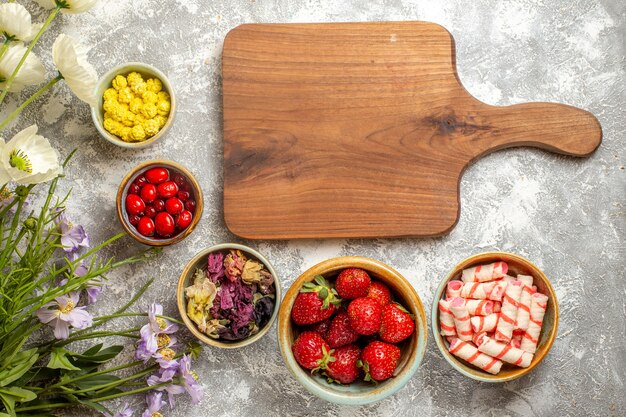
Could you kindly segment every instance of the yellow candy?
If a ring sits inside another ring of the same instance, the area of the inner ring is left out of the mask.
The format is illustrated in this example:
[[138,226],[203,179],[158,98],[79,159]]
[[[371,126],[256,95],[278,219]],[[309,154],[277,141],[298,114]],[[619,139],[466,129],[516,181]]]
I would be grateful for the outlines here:
[[157,95],[158,101],[170,101],[170,96],[167,92],[161,91],[162,92],[158,92]]
[[104,128],[111,133],[115,135],[117,135],[121,127],[120,123],[112,119],[108,118],[103,120],[103,124]]
[[121,128],[119,135],[121,139],[127,142],[131,142],[132,141],[131,134],[132,128],[128,127],[125,127]]
[[118,96],[118,93],[116,89],[112,88],[108,88],[105,92],[104,91],[103,98],[105,102],[108,100],[117,100]]
[[118,122],[122,122],[127,111],[118,105],[117,107],[116,107],[110,112],[113,119]]
[[142,113],[145,117],[149,119],[154,118],[157,114],[157,109],[156,105],[150,103],[144,104],[142,109]]
[[143,126],[143,122],[147,119],[141,114],[135,114],[134,118],[135,122],[135,125],[142,124]]
[[132,85],[139,82],[143,82],[143,78],[142,77],[139,73],[135,72],[132,72],[127,75],[128,84]]
[[121,122],[126,126],[131,127],[135,126],[135,116],[131,111],[127,111],[123,113]]
[[157,115],[152,119],[158,122],[161,129],[166,123],[167,121],[167,118],[163,116],[159,115]]
[[118,100],[106,100],[103,104],[103,108],[105,112],[112,112],[116,108],[120,105],[119,104],[117,101]]
[[141,125],[137,125],[132,128],[130,138],[136,141],[141,141],[146,139],[146,134],[142,126]]
[[156,135],[159,131],[160,127],[159,122],[154,119],[148,119],[150,120],[145,120],[142,124],[144,130],[147,136],[152,136]]
[[162,83],[158,78],[154,78],[146,81],[148,91],[154,92],[155,93],[159,93],[162,89]]
[[130,102],[129,107],[130,111],[136,114],[140,113],[143,106],[143,102],[141,98],[137,97],[136,97]]
[[120,89],[118,93],[118,101],[121,103],[130,103],[130,102],[134,97],[134,95],[130,88],[131,87],[125,87],[121,89]]
[[168,101],[160,101],[157,106],[157,110],[158,114],[162,116],[166,116],[169,114],[170,110],[170,102]]
[[112,85],[115,90],[119,90],[127,86],[127,80],[124,76],[120,75],[118,75],[112,80]]
[[146,83],[142,81],[143,82],[138,82],[131,85],[131,89],[138,95],[142,95],[146,90],[147,92],[147,87]]
[[157,94],[151,91],[147,90],[142,94],[142,99],[144,103],[146,103],[157,104],[158,98]]

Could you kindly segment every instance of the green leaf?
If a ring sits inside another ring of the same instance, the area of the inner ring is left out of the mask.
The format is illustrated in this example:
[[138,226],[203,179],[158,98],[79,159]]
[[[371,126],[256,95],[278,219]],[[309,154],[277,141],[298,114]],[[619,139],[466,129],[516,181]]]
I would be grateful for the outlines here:
[[6,409],[9,413],[9,415],[15,415],[14,411],[16,402],[26,402],[34,400],[37,397],[36,394],[31,391],[22,388],[16,387],[4,387],[0,389],[0,398],[5,406]]
[[82,390],[93,387],[107,384],[118,381],[121,379],[115,375],[101,374],[103,375],[98,375],[88,378],[79,381],[74,384]]
[[89,349],[82,353],[86,356],[91,356],[97,353],[102,349],[103,345],[102,343],[95,345]]
[[36,348],[20,352],[14,357],[12,362],[7,367],[9,368],[0,372],[0,387],[4,387],[23,376],[27,372],[28,372],[37,360],[39,356],[36,352]]
[[53,348],[51,351],[49,364],[48,362],[47,366],[48,368],[55,369],[78,370],[82,369],[73,365],[70,361],[67,355],[71,353],[66,350],[61,348]]
[[[106,362],[114,358],[123,350],[123,346],[116,345],[97,351],[93,351],[93,348],[90,349],[82,354],[78,354],[70,352],[69,353],[73,358],[82,360],[80,362],[102,363]],[[103,344],[99,344],[99,348],[101,348]]]

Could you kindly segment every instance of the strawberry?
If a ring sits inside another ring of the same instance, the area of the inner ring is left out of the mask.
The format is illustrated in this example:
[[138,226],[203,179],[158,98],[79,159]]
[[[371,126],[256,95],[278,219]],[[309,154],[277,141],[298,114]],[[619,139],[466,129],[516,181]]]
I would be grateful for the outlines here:
[[354,299],[367,296],[369,287],[371,283],[371,279],[367,272],[358,268],[349,268],[342,271],[337,278],[335,284],[339,296],[345,299]]
[[382,307],[377,301],[366,297],[362,297],[351,301],[347,308],[350,326],[356,333],[363,335],[370,335],[379,331],[381,322]]
[[378,281],[372,281],[368,291],[367,297],[377,300],[383,307],[391,302],[391,294],[389,288],[382,283]]
[[298,325],[304,325],[313,324],[324,320],[330,317],[336,310],[336,305],[340,304],[341,299],[337,297],[337,293],[321,275],[315,276],[315,282],[308,282],[303,285],[295,301],[291,311],[291,319]]
[[325,340],[327,340],[327,336],[330,328],[331,323],[331,319],[329,318],[320,322],[310,325],[306,330],[314,332],[319,334]]
[[359,334],[357,333],[350,327],[348,313],[342,310],[332,319],[326,339],[331,348],[336,348],[354,343],[358,340]]
[[396,303],[386,305],[382,308],[381,325],[379,332],[381,339],[386,342],[393,343],[397,343],[407,338],[414,332],[415,326],[413,319],[403,307]]
[[328,378],[328,382],[336,382],[342,384],[348,384],[353,382],[358,378],[361,373],[360,369],[357,365],[361,351],[356,345],[348,345],[336,349],[334,353],[335,360],[328,363],[328,364],[325,374]]
[[362,367],[366,374],[365,381],[383,381],[391,377],[395,371],[401,354],[400,349],[394,345],[379,341],[373,341],[364,348],[361,354],[361,358],[357,366]]
[[314,372],[320,369],[325,370],[329,361],[334,361],[333,352],[334,352],[319,334],[309,331],[305,331],[299,335],[292,345],[292,351],[296,360],[301,366]]

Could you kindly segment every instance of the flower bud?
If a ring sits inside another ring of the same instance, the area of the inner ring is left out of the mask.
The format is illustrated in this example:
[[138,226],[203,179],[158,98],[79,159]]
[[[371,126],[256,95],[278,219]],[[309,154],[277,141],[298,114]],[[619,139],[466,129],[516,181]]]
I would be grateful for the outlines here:
[[37,220],[33,217],[28,217],[24,222],[24,227],[29,230],[33,230],[36,228],[37,224]]
[[20,197],[25,197],[29,194],[29,190],[28,187],[21,185],[17,187],[16,187],[14,191],[15,194]]

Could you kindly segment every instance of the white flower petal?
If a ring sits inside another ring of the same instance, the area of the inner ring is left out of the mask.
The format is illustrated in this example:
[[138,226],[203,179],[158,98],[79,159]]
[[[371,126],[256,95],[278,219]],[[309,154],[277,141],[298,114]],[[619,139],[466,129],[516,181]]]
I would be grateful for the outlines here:
[[[11,86],[10,91],[15,92],[21,91],[24,87],[41,83],[45,77],[45,69],[40,59],[32,51],[22,66],[19,71]],[[22,58],[27,48],[21,44],[13,44],[7,50],[2,58],[0,58],[0,78],[3,82],[0,82],[0,88],[4,88],[6,82],[10,77]]]
[[58,318],[59,309],[55,309],[41,308],[36,313],[39,320],[43,323],[48,323],[57,318]]
[[86,59],[87,54],[83,47],[73,38],[64,34],[58,36],[53,45],[53,61],[69,86],[79,98],[94,107],[97,103],[95,93],[95,89],[97,82],[97,73],[91,64]]
[[[44,137],[36,134],[38,129],[35,124],[17,133],[0,151],[0,165],[4,168],[14,181],[20,184],[34,184],[44,182],[54,178],[62,172],[62,168],[59,163],[59,158],[56,151]],[[32,166],[31,172],[23,171],[11,166],[10,161],[10,155],[15,150],[21,152],[30,162]]]
[[[60,10],[65,13],[74,14],[83,12],[87,11],[97,4],[97,0],[65,0],[69,7]],[[35,0],[39,5],[47,9],[51,9],[56,6],[56,2],[53,0]]]
[[15,37],[15,40],[24,41],[31,37],[32,33],[31,15],[24,6],[16,3],[4,3],[0,5],[0,31],[10,36]]
[[[3,164],[0,164],[0,187],[10,182],[12,179],[10,175]],[[0,137],[0,155],[2,155],[4,150],[5,144],[4,140]]]
[[66,322],[62,320],[58,319],[57,318],[55,323],[51,323],[51,325],[54,325],[54,337],[60,340],[64,340],[68,338],[70,333],[69,328],[69,324]]

